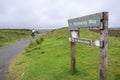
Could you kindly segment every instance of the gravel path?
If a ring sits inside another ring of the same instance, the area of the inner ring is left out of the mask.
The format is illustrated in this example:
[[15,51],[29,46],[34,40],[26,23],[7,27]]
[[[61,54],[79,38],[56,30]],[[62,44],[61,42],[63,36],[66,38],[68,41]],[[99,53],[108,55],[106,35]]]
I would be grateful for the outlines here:
[[15,43],[4,47],[0,48],[0,80],[2,80],[3,77],[6,72],[8,67],[11,60],[13,59],[20,53],[26,48],[24,47],[27,47],[31,41],[36,39],[46,34],[47,33],[45,33],[38,35],[38,36],[33,39],[34,38],[31,38],[21,41]]

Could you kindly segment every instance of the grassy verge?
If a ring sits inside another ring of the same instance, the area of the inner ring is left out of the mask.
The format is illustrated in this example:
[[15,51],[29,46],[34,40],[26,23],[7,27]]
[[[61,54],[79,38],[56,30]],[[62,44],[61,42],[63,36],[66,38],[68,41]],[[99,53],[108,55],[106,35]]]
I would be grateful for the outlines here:
[[[77,60],[76,65],[76,71],[74,72],[71,71],[70,49],[70,44],[68,40],[69,36],[69,30],[65,28],[57,30],[56,30],[40,39],[38,39],[30,44],[26,50],[15,59],[11,64],[9,68],[8,73],[5,77],[6,79],[15,80],[99,80],[99,48],[94,46],[90,46],[83,44],[76,44],[76,56]],[[120,53],[119,55],[120,49],[120,38],[113,37],[109,37],[109,42],[108,63],[109,61],[108,68],[108,80],[119,80],[120,78],[120,63],[119,65],[120,59]],[[81,30],[81,37],[84,38],[95,39],[99,39],[99,34],[88,30]]]
[[30,37],[31,33],[31,31],[29,30],[15,30],[7,29],[9,30],[1,29],[0,32],[0,47],[4,46],[17,41],[22,40],[26,38]]

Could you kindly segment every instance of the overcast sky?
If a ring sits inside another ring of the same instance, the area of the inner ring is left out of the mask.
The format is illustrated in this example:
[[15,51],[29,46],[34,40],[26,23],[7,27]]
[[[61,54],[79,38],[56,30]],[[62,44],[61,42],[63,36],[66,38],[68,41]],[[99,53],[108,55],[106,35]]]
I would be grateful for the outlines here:
[[120,0],[0,0],[0,28],[34,28],[32,27],[39,28],[58,28],[68,26],[67,20],[71,18],[79,17],[82,16],[96,13],[106,11],[110,12],[109,13],[109,26],[111,27],[116,26],[120,26],[120,7],[119,9]]

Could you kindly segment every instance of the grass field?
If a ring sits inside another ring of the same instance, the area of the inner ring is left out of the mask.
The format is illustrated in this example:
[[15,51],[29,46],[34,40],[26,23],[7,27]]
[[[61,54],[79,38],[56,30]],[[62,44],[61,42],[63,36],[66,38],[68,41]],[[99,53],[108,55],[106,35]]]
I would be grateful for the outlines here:
[[31,31],[29,30],[19,30],[15,29],[17,30],[13,29],[0,29],[0,47],[4,46],[17,41],[22,40],[26,38],[30,37],[31,33]]
[[[81,44],[77,43],[76,46],[76,71],[74,72],[71,71],[71,67],[70,48],[70,44],[68,40],[69,36],[69,30],[65,28],[63,28],[54,31],[43,37],[31,43],[22,54],[18,55],[18,56],[11,64],[8,70],[8,74],[5,76],[6,80],[8,79],[11,80],[99,80],[99,48],[94,46],[90,46],[85,44]],[[118,37],[109,37],[108,57],[108,80],[120,80],[120,38]],[[99,39],[99,34],[88,30],[81,30],[81,34],[80,34],[82,38],[95,39]]]

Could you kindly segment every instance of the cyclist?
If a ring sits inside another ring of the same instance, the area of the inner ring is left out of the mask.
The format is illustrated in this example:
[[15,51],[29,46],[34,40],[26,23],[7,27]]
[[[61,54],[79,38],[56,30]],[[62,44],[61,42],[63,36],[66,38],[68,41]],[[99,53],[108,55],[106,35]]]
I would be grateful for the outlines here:
[[34,38],[35,36],[35,29],[33,27],[31,36]]

